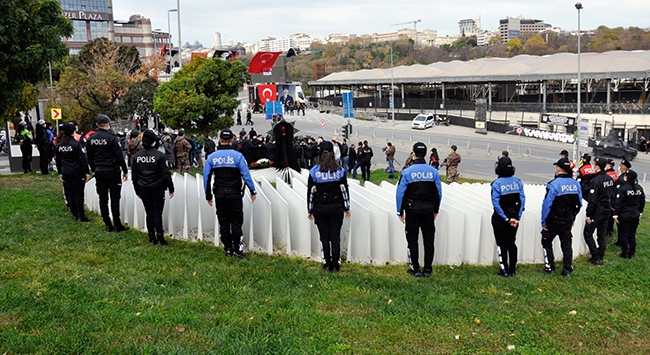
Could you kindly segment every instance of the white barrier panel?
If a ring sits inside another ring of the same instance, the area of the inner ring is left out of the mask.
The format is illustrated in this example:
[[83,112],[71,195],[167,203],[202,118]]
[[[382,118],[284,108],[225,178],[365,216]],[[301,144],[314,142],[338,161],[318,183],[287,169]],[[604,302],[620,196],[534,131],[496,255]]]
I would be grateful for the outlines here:
[[[244,242],[249,249],[271,253],[283,250],[288,254],[295,254],[316,259],[321,258],[321,246],[317,227],[306,218],[307,187],[304,182],[308,173],[306,169],[300,173],[290,170],[263,169],[252,172],[258,193],[256,202],[251,204],[249,191],[244,198]],[[464,263],[491,264],[497,261],[495,240],[491,225],[492,208],[489,184],[443,185],[443,198],[436,226],[434,263],[450,265]],[[408,261],[404,226],[395,215],[395,184],[385,181],[378,186],[368,182],[362,187],[357,180],[349,180],[352,218],[344,220],[341,234],[342,252],[350,262],[375,263],[403,263]],[[210,207],[205,200],[202,176],[183,176],[173,173],[176,190],[174,199],[166,199],[163,226],[175,238],[208,240],[219,246],[218,223],[214,207]],[[543,251],[541,245],[541,206],[545,193],[545,185],[525,185],[527,199],[517,236],[520,263],[543,263]],[[122,187],[122,219],[138,230],[146,230],[144,207],[133,191],[132,181],[128,180]],[[588,253],[582,234],[585,222],[584,205],[572,230],[574,257]],[[95,187],[96,182],[93,178],[86,186],[85,202],[89,209],[99,212],[99,201]],[[562,254],[559,241],[554,243],[554,252],[560,258]],[[285,183],[282,174],[291,174],[292,187]],[[276,181],[277,190],[268,180]],[[424,249],[420,246],[420,260]]]
[[261,182],[261,188],[271,203],[273,237],[272,238],[274,248],[280,250],[284,249],[287,255],[291,255],[291,242],[289,225],[288,206],[287,202],[279,195],[277,191],[266,178],[262,177]]
[[[304,197],[302,197],[281,179],[276,179],[277,192],[288,202],[289,214],[289,219],[292,253],[300,256],[309,258],[312,256],[311,239],[311,232],[310,221],[307,217],[307,203]],[[296,185],[300,182],[295,181]]]

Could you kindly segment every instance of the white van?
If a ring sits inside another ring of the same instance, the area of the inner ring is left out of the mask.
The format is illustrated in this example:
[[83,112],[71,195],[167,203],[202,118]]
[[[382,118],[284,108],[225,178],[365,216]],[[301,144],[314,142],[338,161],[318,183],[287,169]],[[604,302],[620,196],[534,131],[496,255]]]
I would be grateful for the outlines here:
[[412,128],[415,129],[421,129],[423,130],[432,127],[434,123],[435,119],[433,115],[421,114],[419,114],[413,119],[412,124]]

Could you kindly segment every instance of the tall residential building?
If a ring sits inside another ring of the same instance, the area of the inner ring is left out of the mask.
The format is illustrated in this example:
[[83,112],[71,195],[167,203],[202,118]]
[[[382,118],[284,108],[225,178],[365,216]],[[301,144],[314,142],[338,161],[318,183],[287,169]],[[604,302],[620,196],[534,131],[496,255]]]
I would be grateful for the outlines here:
[[530,19],[526,19],[521,16],[514,18],[509,17],[505,19],[501,19],[500,22],[499,30],[503,43],[507,43],[510,39],[518,38],[525,35],[536,34],[547,29],[552,27],[551,25],[543,22],[543,20]]
[[215,32],[214,35],[213,47],[216,48],[221,48],[222,44],[221,36],[220,32]]
[[172,48],[170,34],[159,31],[152,31],[151,20],[140,15],[132,15],[128,21],[114,21],[115,37],[114,42],[136,47],[141,57],[146,57],[154,55],[156,51],[160,51],[165,43],[168,48]]
[[459,28],[460,32],[458,32],[462,35],[469,36],[477,35],[480,31],[481,27],[480,19],[463,19],[459,21]]
[[85,44],[95,39],[104,37],[114,41],[112,5],[112,0],[59,0],[61,3],[62,12],[64,16],[72,20],[73,27],[74,31],[71,37],[63,38],[63,41],[69,49],[70,54],[77,54]]

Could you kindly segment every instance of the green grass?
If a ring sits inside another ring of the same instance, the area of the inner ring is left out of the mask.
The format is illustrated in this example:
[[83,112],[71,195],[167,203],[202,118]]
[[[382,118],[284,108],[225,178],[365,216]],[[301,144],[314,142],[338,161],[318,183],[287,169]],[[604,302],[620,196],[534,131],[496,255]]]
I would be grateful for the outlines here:
[[613,354],[650,354],[650,273],[648,269],[648,221],[644,218],[639,233],[639,246],[635,260],[618,259],[616,247],[609,247],[604,267],[590,266],[583,257],[575,262],[576,272],[569,278],[539,274],[540,265],[521,265],[516,279],[495,277],[496,267],[436,266],[431,279],[415,279],[405,274],[406,265],[376,267],[346,263],[339,274],[324,273],[317,262],[288,257],[253,254],[241,261],[224,257],[223,250],[207,244],[172,241],[169,247],[149,246],[146,234],[131,230],[120,234],[104,232],[99,216],[91,215],[91,223],[73,222],[62,201],[60,182],[53,176],[27,175],[0,176],[0,354],[307,354],[568,354],[604,353]]

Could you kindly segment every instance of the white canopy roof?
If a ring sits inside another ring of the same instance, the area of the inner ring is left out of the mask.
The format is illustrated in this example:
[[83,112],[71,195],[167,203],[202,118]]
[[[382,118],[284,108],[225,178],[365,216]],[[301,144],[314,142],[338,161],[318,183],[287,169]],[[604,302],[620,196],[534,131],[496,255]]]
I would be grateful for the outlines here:
[[[573,79],[577,79],[577,55],[570,53],[561,53],[551,55],[541,56],[521,55],[511,58],[485,58],[464,62],[460,61],[444,62],[438,62],[427,65],[396,66],[393,71],[394,82],[415,84],[424,83],[523,81],[531,81]],[[644,79],[650,77],[650,51],[615,51],[600,53],[581,53],[581,76],[585,79],[627,79],[631,78]],[[390,69],[366,69],[352,72],[337,72],[315,81],[310,81],[309,85],[334,85],[383,84],[390,83],[391,77]]]

